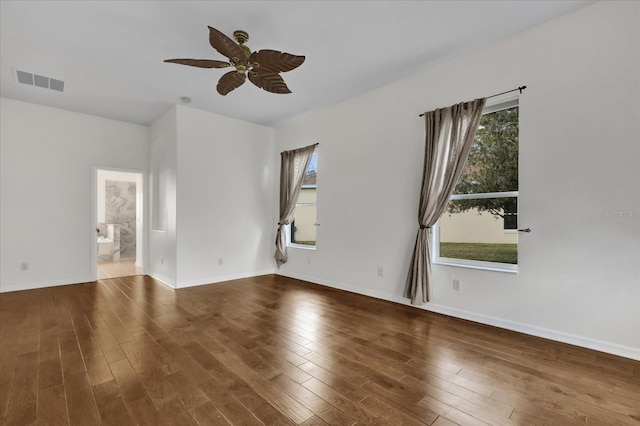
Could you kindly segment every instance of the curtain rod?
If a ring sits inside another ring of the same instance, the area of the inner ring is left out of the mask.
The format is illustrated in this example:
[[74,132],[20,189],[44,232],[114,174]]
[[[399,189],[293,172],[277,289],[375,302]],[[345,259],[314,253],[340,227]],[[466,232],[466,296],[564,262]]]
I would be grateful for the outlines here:
[[[488,96],[484,99],[487,99],[499,96],[505,94],[510,93],[515,91],[519,91],[521,95],[522,93],[522,91],[528,87],[526,86],[520,86],[520,87],[510,90],[496,94],[489,96]],[[421,117],[425,115],[425,113],[422,113],[418,115]]]

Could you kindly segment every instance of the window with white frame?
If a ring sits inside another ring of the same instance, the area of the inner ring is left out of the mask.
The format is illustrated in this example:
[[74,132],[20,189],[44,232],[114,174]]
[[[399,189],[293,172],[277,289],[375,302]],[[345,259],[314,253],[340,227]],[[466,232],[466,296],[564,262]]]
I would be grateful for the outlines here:
[[464,170],[444,213],[439,220],[434,233],[434,263],[512,271],[517,271],[518,255],[518,187],[519,117],[518,100],[514,99],[486,106]]
[[316,218],[317,192],[316,178],[317,176],[317,153],[314,152],[304,176],[302,185],[295,208],[294,219],[289,228],[289,245],[307,248],[313,248],[316,244],[316,231],[317,227]]

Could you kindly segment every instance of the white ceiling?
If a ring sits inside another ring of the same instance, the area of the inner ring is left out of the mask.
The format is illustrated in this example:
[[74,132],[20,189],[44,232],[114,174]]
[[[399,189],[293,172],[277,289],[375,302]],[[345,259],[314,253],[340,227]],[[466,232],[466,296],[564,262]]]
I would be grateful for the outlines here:
[[[294,116],[333,104],[411,74],[445,57],[476,48],[587,5],[592,1],[218,1],[12,1],[2,0],[0,4],[0,94],[5,97],[146,125],[150,124],[183,96],[192,98],[191,106],[248,121],[274,126]],[[225,97],[219,95],[215,88],[218,78],[228,70],[204,69],[164,63],[163,59],[179,57],[225,59],[208,44],[208,24],[230,36],[235,29],[245,29],[251,37],[247,44],[252,50],[273,49],[306,56],[305,64],[283,75],[293,94],[279,95],[262,91],[248,82]],[[65,80],[64,93],[16,83],[15,69]]]

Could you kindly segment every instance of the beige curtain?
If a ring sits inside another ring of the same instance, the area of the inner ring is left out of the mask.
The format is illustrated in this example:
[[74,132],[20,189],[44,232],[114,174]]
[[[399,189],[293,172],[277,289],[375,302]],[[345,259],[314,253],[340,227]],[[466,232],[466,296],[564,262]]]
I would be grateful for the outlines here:
[[317,144],[290,151],[281,152],[280,192],[279,209],[279,218],[276,242],[276,249],[274,257],[278,268],[283,264],[287,262],[286,232],[285,227],[292,222],[298,197],[302,184],[304,175]]
[[464,168],[481,118],[486,99],[479,99],[425,113],[426,137],[422,184],[420,196],[418,220],[419,228],[408,274],[403,297],[410,298],[412,304],[422,304],[429,301],[429,284],[431,277],[430,244],[430,229],[437,221],[443,212]]

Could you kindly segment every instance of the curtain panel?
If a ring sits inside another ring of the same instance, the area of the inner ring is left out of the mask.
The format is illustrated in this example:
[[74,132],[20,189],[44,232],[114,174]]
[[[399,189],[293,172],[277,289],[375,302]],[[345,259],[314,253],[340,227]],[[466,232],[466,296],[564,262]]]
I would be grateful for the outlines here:
[[482,98],[425,113],[426,136],[422,183],[419,202],[418,221],[419,227],[403,296],[410,299],[412,304],[419,305],[429,301],[429,286],[431,279],[430,238],[432,227],[444,211],[465,166],[482,114],[486,98]]
[[287,251],[286,231],[285,227],[293,221],[295,208],[302,184],[305,172],[309,165],[313,152],[318,144],[314,144],[306,147],[281,153],[280,189],[279,206],[279,219],[276,240],[275,242],[276,248],[274,257],[278,268],[288,260]]

